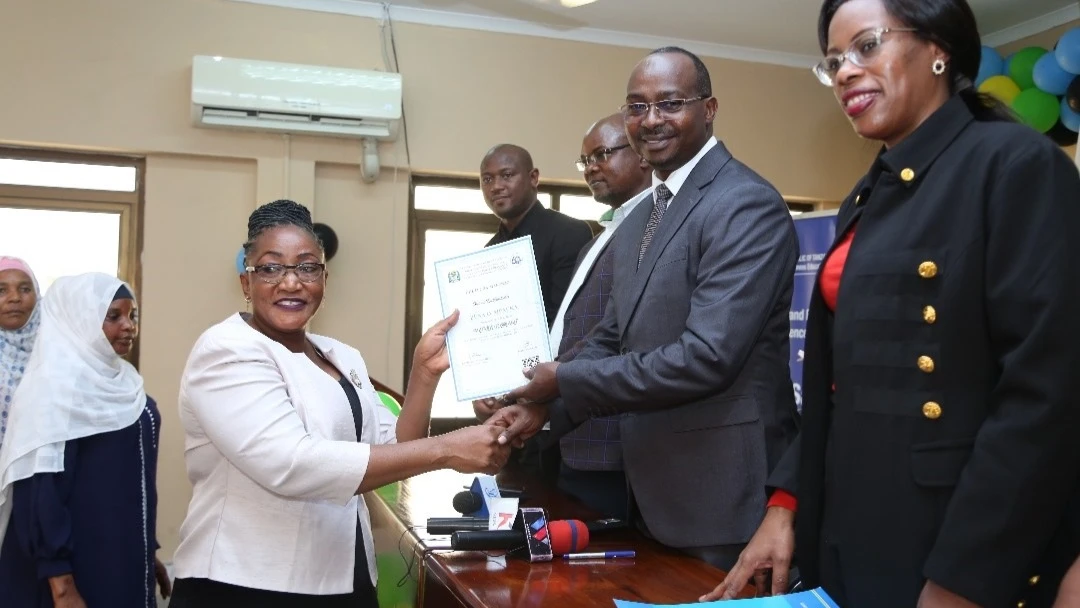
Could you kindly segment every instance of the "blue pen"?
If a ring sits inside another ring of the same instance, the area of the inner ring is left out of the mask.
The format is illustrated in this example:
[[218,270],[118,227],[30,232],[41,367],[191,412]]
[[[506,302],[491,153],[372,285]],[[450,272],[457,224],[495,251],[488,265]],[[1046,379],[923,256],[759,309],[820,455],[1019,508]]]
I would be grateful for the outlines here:
[[615,551],[596,552],[584,553],[571,553],[563,555],[564,560],[602,559],[623,558],[634,558],[637,553],[633,550],[617,550]]

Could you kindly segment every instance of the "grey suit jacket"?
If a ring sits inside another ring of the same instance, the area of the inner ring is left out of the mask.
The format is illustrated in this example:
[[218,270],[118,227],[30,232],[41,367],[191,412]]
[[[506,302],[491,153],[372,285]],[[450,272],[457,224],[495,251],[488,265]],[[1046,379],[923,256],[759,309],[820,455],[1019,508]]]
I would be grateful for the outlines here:
[[588,419],[621,413],[624,465],[632,491],[649,530],[661,543],[678,548],[747,543],[762,519],[766,498],[763,487],[767,476],[797,432],[797,417],[789,371],[789,311],[798,246],[792,219],[780,194],[766,181],[734,158],[720,143],[702,158],[671,203],[639,268],[635,264],[652,203],[642,204],[631,214],[610,243],[616,254],[614,289],[605,315],[575,359],[558,367],[557,376],[562,398],[551,405],[552,435],[559,436]]

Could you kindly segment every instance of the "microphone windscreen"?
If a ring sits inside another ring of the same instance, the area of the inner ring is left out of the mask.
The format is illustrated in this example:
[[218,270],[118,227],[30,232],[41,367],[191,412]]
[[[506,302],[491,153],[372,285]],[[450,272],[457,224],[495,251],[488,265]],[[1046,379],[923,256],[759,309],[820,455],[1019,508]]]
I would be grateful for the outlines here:
[[480,496],[470,491],[466,490],[456,494],[453,499],[453,507],[458,513],[467,514],[477,512],[482,508],[483,502]]
[[586,548],[589,543],[589,530],[581,520],[556,520],[547,522],[552,551],[556,555],[579,552]]

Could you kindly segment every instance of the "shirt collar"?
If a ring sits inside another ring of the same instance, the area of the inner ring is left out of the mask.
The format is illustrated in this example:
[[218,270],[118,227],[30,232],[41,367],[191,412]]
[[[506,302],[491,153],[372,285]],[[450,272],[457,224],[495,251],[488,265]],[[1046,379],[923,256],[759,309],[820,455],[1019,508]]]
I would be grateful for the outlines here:
[[633,196],[617,208],[610,209],[602,215],[599,221],[605,228],[612,224],[618,224],[643,200],[649,196],[652,192],[652,188],[648,188]]
[[661,183],[666,185],[668,189],[672,194],[672,199],[676,196],[690,174],[706,153],[718,144],[718,142],[715,136],[711,136],[704,145],[692,159],[671,173],[666,180],[660,180],[654,171],[652,179],[652,185],[650,192],[655,190]]
[[953,95],[946,103],[929,117],[899,144],[888,150],[883,149],[876,164],[880,164],[882,169],[899,176],[902,183],[910,187],[918,182],[934,162],[974,118],[964,100],[958,95]]
[[518,225],[512,231],[508,231],[505,226],[500,222],[498,234],[506,236],[512,236],[516,234],[522,234],[524,230],[528,227],[530,222],[545,209],[541,203],[537,200],[532,205],[525,213]]

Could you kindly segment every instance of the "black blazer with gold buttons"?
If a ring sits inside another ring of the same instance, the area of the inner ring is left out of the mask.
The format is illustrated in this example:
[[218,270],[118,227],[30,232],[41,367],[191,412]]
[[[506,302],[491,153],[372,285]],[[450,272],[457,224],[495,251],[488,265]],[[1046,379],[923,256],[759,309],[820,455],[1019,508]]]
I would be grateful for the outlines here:
[[1076,165],[1044,136],[1021,124],[976,121],[960,97],[954,97],[900,144],[883,153],[838,211],[837,242],[850,230],[856,231],[842,275],[835,313],[829,313],[819,291],[812,295],[803,380],[804,409],[801,436],[771,477],[770,484],[797,495],[797,558],[806,584],[820,582],[822,544],[836,549],[848,598],[852,606],[914,606],[926,578],[983,606],[1047,605],[1065,570],[1080,550],[1080,186]]

